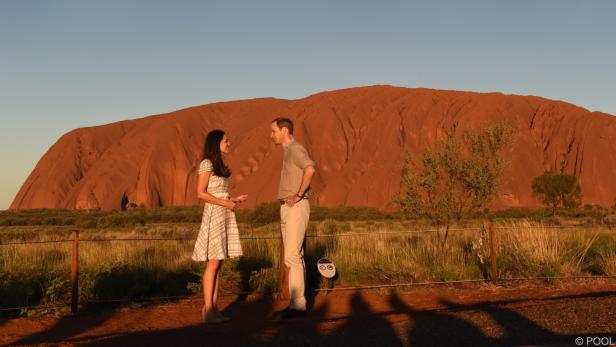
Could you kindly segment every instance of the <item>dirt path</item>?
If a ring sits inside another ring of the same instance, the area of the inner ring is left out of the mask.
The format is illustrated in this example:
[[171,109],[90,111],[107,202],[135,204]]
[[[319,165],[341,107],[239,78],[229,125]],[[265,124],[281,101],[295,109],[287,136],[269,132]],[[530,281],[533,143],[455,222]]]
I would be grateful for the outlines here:
[[109,310],[72,316],[16,319],[0,322],[0,345],[25,345],[48,344],[52,345],[171,346],[201,345],[214,346],[250,346],[254,345],[281,346],[295,345],[300,346],[429,346],[466,345],[470,346],[515,345],[575,345],[575,337],[607,337],[616,344],[616,280],[581,284],[519,285],[512,287],[496,287],[491,285],[419,288],[403,292],[393,291],[333,292],[327,295],[321,294],[315,297],[313,307],[308,317],[282,322],[274,312],[285,307],[285,302],[262,299],[238,300],[227,296],[223,301],[224,312],[233,318],[231,322],[208,326],[200,324],[200,308],[203,302],[197,298],[165,304]]

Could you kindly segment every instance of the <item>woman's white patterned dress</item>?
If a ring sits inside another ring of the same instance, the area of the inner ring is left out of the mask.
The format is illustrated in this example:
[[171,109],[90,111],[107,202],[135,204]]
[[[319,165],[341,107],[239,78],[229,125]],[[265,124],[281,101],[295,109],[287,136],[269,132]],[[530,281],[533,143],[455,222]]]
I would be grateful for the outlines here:
[[[212,259],[224,259],[232,257],[237,257],[242,255],[242,250],[235,213],[225,207],[206,202],[203,211],[201,227],[196,241],[194,250],[191,258],[196,261],[206,261]],[[211,160],[205,159],[201,162],[198,172],[202,173],[207,171],[211,172],[208,183],[207,192],[216,197],[222,199],[229,200],[228,185],[228,178],[216,176],[213,171]]]

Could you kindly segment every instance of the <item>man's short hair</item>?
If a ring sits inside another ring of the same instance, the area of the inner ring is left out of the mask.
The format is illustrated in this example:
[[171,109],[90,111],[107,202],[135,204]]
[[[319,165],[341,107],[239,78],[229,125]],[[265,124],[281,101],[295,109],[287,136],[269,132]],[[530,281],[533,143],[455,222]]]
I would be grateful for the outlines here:
[[294,126],[292,120],[287,118],[280,117],[273,120],[272,123],[276,123],[276,124],[281,130],[284,126],[285,127],[288,129],[289,134],[293,134],[293,130]]

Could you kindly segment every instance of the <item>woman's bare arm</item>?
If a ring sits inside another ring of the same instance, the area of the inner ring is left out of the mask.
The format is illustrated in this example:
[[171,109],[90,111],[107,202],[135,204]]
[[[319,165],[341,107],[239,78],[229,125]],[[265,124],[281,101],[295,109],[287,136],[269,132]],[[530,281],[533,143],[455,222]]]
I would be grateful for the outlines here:
[[235,209],[235,204],[233,201],[216,198],[216,197],[207,192],[208,182],[209,182],[209,178],[212,173],[211,171],[206,171],[199,174],[198,178],[197,197],[202,200],[208,203],[219,205],[231,209]]

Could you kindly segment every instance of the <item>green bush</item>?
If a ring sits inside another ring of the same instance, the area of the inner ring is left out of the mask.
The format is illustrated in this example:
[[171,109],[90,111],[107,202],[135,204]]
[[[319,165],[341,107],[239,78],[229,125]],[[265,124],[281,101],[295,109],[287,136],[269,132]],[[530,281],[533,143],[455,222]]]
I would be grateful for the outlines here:
[[67,292],[67,287],[66,282],[61,273],[40,269],[42,271],[25,273],[0,273],[0,307],[4,308],[8,307],[31,306],[56,303],[64,298]]
[[578,181],[576,176],[563,173],[554,173],[547,171],[539,176],[535,177],[532,183],[532,187],[533,196],[541,200],[544,205],[555,209],[559,207],[572,208],[580,206],[582,195],[581,186]]
[[189,283],[199,281],[199,277],[188,269],[182,269],[172,270],[167,268],[151,267],[140,267],[123,264],[112,266],[104,266],[96,268],[86,268],[81,272],[80,285],[81,295],[85,303],[92,302],[119,299],[133,299],[157,296],[170,296],[190,294]]

